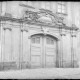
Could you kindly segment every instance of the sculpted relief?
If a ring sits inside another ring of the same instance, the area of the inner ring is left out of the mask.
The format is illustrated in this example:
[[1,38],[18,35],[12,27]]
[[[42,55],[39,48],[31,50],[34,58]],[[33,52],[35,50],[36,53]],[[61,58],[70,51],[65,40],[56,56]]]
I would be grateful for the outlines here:
[[25,11],[25,14],[24,19],[33,20],[31,21],[41,22],[47,24],[52,24],[63,23],[63,18],[61,17],[59,17],[55,14],[49,10],[43,9],[41,9],[37,12],[38,11],[34,12],[36,11],[31,11],[29,10]]

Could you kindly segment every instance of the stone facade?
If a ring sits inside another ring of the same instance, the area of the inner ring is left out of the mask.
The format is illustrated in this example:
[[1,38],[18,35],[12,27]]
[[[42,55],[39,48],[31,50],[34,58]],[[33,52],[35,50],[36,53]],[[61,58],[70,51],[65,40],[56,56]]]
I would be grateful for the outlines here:
[[[66,2],[66,8],[67,12],[65,14],[61,14],[57,12],[57,3],[59,2],[51,2],[49,6],[48,2],[28,2],[24,1],[22,2],[18,1],[14,1],[12,2],[2,2],[1,4],[2,6],[0,20],[0,42],[0,62],[1,64],[0,69],[13,69],[32,68],[44,68],[48,67],[55,68],[71,68],[80,67],[78,66],[79,58],[79,41],[79,5],[80,3],[70,2]],[[49,9],[44,9],[40,7],[44,7]],[[42,5],[47,4],[44,6]]]

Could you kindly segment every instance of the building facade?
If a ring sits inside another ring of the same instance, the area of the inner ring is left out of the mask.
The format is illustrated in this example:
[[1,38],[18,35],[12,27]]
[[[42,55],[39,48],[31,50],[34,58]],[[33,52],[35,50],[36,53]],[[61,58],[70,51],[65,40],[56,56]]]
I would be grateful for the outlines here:
[[75,68],[80,66],[78,66],[79,58],[79,51],[80,53],[79,47],[80,49],[79,45],[80,41],[78,40],[80,39],[79,35],[80,17],[79,18],[80,12],[80,7],[79,2],[56,2],[50,1],[52,2],[36,1],[15,1],[9,2],[9,1],[7,2],[1,2],[1,7],[0,14],[1,12],[0,21],[0,68],[1,70],[6,69],[15,69],[34,68]]

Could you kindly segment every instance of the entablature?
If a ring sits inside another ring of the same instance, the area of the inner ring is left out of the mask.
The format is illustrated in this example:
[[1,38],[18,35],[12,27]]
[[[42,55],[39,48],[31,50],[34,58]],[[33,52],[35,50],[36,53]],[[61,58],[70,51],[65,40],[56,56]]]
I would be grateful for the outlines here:
[[30,25],[34,25],[38,26],[36,25],[41,26],[48,27],[60,29],[73,30],[78,30],[78,28],[76,27],[69,27],[62,23],[58,23],[54,24],[42,22],[39,21],[29,20],[27,18],[23,19],[12,18],[10,17],[0,16],[0,21],[10,21],[14,23],[20,23],[18,24],[24,23]]

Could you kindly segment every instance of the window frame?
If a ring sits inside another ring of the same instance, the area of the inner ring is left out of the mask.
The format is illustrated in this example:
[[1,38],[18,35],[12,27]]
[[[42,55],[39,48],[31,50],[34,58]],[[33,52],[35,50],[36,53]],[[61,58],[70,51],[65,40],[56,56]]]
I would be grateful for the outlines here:
[[[61,14],[67,15],[67,1],[66,3],[65,1],[63,5],[63,1],[59,1],[61,2],[57,2],[57,6],[56,13]],[[61,5],[61,12],[58,11],[59,7],[58,9],[58,6]],[[65,8],[64,7],[65,11],[64,13],[62,8],[64,8],[62,6],[66,7]]]

